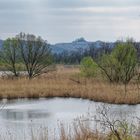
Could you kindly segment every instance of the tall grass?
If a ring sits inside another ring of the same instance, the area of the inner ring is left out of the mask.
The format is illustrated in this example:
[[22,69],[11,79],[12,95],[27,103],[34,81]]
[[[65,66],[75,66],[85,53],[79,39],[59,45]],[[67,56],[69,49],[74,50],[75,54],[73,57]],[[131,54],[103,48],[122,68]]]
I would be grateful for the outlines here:
[[118,85],[110,84],[107,82],[99,78],[93,79],[95,78],[85,78],[80,76],[79,73],[79,68],[69,68],[59,67],[57,70],[48,74],[45,74],[37,78],[30,80],[24,77],[16,79],[7,78],[1,79],[0,80],[0,98],[6,98],[10,99],[15,98],[29,98],[50,97],[67,97],[82,98],[91,99],[91,100],[104,102],[120,104],[126,103],[127,104],[135,104],[140,103],[140,95],[137,84],[131,82],[127,87],[127,93],[125,96],[124,86],[122,85]]
[[73,124],[70,128],[66,129],[65,126],[61,125],[60,132],[59,134],[51,133],[51,135],[49,135],[49,132],[46,128],[45,132],[44,130],[40,130],[41,133],[35,134],[37,133],[32,133],[31,136],[31,140],[139,140],[140,138],[140,131],[137,127],[136,129],[137,129],[135,133],[129,133],[129,132],[131,128],[126,129],[125,128],[126,132],[123,131],[123,127],[115,131],[118,131],[119,138],[110,130],[106,132],[101,132],[99,129],[99,132],[96,128],[96,131],[91,129],[89,126],[84,123],[80,123],[82,122],[78,123],[73,123]]

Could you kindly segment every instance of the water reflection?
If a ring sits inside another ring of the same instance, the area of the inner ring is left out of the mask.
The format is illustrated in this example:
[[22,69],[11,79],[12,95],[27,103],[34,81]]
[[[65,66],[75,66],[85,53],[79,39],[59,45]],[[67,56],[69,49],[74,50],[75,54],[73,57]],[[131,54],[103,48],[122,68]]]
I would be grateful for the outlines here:
[[2,119],[9,120],[16,120],[14,121],[18,120],[16,121],[23,120],[28,120],[37,119],[46,118],[51,116],[51,113],[50,113],[45,110],[25,110],[21,109],[23,110],[9,109],[6,109],[2,110],[0,114],[2,118]]

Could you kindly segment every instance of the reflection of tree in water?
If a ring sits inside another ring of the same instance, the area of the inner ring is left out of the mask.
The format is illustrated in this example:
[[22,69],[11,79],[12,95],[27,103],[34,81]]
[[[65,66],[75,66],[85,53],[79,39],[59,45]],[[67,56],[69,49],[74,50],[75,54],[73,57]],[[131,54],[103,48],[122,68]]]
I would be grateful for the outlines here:
[[33,119],[46,118],[50,116],[51,114],[47,112],[38,110],[19,110],[5,109],[7,110],[3,110],[1,113],[1,115],[3,119],[12,120],[29,120]]

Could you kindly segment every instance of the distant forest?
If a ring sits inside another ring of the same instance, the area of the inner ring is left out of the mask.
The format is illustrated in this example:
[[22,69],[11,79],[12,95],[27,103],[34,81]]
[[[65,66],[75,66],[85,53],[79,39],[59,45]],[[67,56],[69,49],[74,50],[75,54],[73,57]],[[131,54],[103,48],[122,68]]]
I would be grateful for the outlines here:
[[[102,42],[102,43],[100,47],[98,47],[93,43],[91,43],[89,47],[85,49],[81,48],[77,49],[77,51],[70,51],[72,52],[66,51],[66,50],[61,53],[55,53],[53,54],[55,63],[62,64],[80,64],[81,60],[85,57],[87,56],[91,56],[95,61],[99,61],[97,60],[99,59],[105,54],[110,54],[112,51],[114,47],[118,41],[116,41],[113,45],[113,46],[109,44],[111,43]],[[140,42],[134,42],[133,40],[133,44],[137,51],[138,60],[140,60],[139,57],[140,59]]]

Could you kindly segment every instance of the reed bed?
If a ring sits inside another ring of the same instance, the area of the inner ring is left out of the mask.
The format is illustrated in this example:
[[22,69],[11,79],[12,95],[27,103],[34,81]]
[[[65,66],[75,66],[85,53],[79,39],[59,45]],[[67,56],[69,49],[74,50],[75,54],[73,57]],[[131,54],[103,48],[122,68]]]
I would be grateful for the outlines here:
[[46,98],[53,97],[68,97],[81,98],[88,99],[96,101],[103,102],[118,104],[136,104],[140,103],[140,93],[139,88],[137,84],[131,82],[127,87],[127,91],[125,94],[124,85],[121,85],[111,84],[104,80],[99,78],[85,78],[80,76],[79,73],[79,68],[67,67],[69,68],[62,67],[59,66],[56,71],[54,71],[36,78],[29,80],[28,78],[24,77],[16,79],[7,78],[5,77],[0,79],[0,98],[14,99],[15,98],[33,98],[48,97]]

